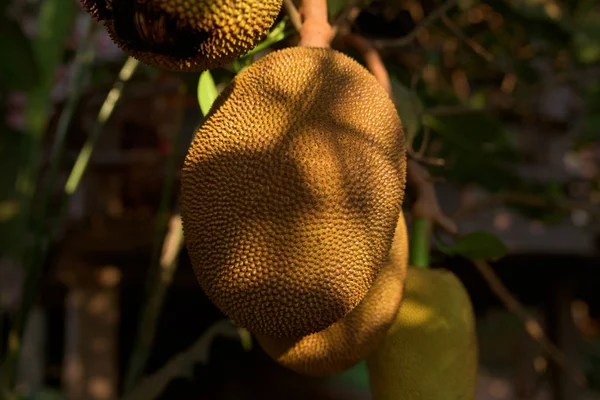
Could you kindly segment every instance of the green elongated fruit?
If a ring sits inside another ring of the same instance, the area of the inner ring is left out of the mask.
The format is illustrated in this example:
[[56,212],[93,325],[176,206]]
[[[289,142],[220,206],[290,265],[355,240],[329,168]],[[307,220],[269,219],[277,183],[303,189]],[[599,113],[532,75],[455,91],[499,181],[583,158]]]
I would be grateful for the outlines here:
[[448,271],[408,268],[403,301],[395,321],[382,343],[367,359],[373,400],[473,400],[475,393],[478,356],[474,314],[468,293],[455,275]]

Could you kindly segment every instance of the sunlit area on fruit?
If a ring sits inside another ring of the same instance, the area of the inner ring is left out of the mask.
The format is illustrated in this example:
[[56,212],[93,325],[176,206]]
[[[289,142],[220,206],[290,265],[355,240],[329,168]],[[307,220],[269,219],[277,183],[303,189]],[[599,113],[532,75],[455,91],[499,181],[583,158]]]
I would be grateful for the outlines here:
[[600,2],[596,0],[33,0],[0,0],[0,383],[0,400],[282,400],[600,400]]

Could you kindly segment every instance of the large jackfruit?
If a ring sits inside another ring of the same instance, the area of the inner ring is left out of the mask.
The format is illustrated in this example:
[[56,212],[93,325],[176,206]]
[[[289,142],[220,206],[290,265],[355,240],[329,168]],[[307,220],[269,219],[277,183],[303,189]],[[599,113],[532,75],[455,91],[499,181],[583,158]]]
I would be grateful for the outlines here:
[[389,253],[403,198],[405,179],[405,147],[402,126],[392,101],[370,73],[351,58],[331,49],[294,47],[274,52],[260,59],[238,75],[219,96],[191,145],[183,167],[181,209],[186,243],[199,283],[209,298],[237,324],[256,334],[297,338],[323,330],[351,311],[366,295]]
[[404,296],[396,319],[382,343],[367,359],[371,389],[373,400],[473,400],[475,395],[478,356],[474,314],[468,293],[455,275],[446,270],[423,270],[409,267],[407,275]]
[[280,364],[299,373],[316,376],[324,376],[336,374],[348,369],[368,356],[380,343],[395,319],[401,302],[408,261],[408,236],[404,218],[401,212],[396,229],[390,254],[368,293],[359,305],[343,318],[323,331],[312,334],[298,340],[288,339],[277,339],[261,335],[256,335],[257,340],[265,352]]
[[111,38],[120,48],[133,57],[147,64],[161,69],[175,71],[201,71],[225,65],[246,53],[259,43],[266,35],[277,17],[283,0],[85,0],[81,0],[83,7],[95,17],[103,22]]

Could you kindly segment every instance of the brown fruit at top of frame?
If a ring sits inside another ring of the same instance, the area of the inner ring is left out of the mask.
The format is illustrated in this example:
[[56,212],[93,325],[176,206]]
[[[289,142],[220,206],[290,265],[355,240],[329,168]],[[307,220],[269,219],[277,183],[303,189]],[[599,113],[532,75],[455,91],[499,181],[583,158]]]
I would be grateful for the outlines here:
[[103,22],[112,40],[129,55],[151,66],[165,70],[187,72],[213,69],[227,64],[245,54],[265,38],[281,8],[282,0],[93,0],[81,0],[83,7],[96,18]]

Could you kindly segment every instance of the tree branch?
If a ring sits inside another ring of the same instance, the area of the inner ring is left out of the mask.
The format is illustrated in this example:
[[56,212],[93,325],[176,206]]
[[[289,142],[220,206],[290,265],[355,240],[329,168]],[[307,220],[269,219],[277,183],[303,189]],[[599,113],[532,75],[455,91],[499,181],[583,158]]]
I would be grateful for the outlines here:
[[223,320],[217,322],[206,330],[203,334],[194,344],[184,351],[174,356],[162,367],[151,375],[143,379],[132,391],[126,395],[125,400],[152,400],[158,398],[172,380],[182,377],[190,377],[194,364],[199,363],[205,364],[209,362],[210,347],[214,338],[221,335],[232,339],[240,337],[234,325],[228,320]]
[[332,26],[333,31],[332,33],[334,38],[343,26],[352,24],[354,20],[358,15],[360,11],[358,7],[359,0],[347,0],[346,4],[344,8],[337,17],[335,21]]
[[377,80],[390,96],[392,98],[392,89],[388,72],[376,48],[372,46],[371,42],[359,35],[355,34],[348,34],[343,37],[344,42],[350,45],[360,52],[364,59],[370,72],[374,75]]
[[412,209],[412,214],[414,218],[423,218],[431,221],[446,231],[455,235],[458,231],[455,223],[443,213],[439,204],[436,194],[434,186],[429,173],[426,169],[414,160],[408,160],[407,180],[413,184],[417,192],[417,197]]
[[464,42],[471,50],[483,58],[488,62],[493,62],[495,57],[478,43],[471,39],[461,30],[459,26],[455,23],[444,13],[441,17],[442,21],[448,30],[453,34],[460,40]]
[[559,366],[570,375],[574,382],[581,387],[585,387],[587,380],[584,374],[576,366],[571,366],[564,355],[550,340],[546,335],[540,323],[531,315],[527,312],[523,306],[509,290],[505,286],[488,263],[482,260],[474,260],[473,263],[479,272],[483,277],[491,289],[502,301],[508,310],[512,312],[522,320],[526,331]]
[[[501,300],[508,310],[514,313],[522,320],[526,332],[541,346],[551,359],[555,361],[573,380],[577,384],[583,387],[586,383],[585,375],[575,366],[570,365],[564,355],[547,337],[541,325],[534,317],[529,314],[515,296],[507,289],[488,263],[482,260],[473,260],[474,264],[494,294]],[[408,179],[417,189],[417,202],[413,208],[416,217],[431,218],[434,222],[442,216],[442,220],[450,218],[443,215],[438,203],[435,189],[427,171],[417,163],[409,160]],[[445,229],[443,224],[437,224],[454,236],[459,236],[455,229]]]
[[125,390],[129,391],[142,375],[154,343],[158,322],[165,298],[173,280],[173,276],[177,268],[178,257],[184,245],[181,216],[177,214],[171,216],[167,233],[164,239],[159,262],[155,272],[153,264],[150,285],[140,320],[137,335],[125,381]]
[[289,17],[292,24],[297,31],[300,32],[302,27],[302,23],[301,16],[298,10],[295,6],[293,2],[293,0],[283,0],[283,3],[285,7],[287,14]]
[[376,40],[372,43],[378,48],[395,47],[395,48],[407,46],[413,42],[421,31],[444,16],[447,12],[457,4],[458,0],[449,0],[441,6],[433,11],[412,31],[406,36],[396,39],[388,40],[384,39]]

